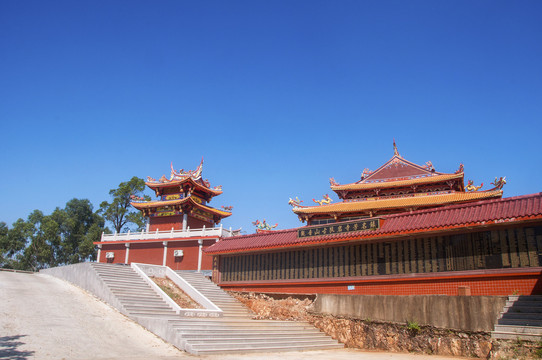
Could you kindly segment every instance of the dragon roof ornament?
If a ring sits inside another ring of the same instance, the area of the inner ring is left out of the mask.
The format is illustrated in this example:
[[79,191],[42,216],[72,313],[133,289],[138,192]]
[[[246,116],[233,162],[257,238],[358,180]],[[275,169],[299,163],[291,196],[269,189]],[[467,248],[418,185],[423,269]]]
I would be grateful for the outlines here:
[[257,220],[254,222],[251,223],[255,226],[256,226],[257,230],[268,230],[266,231],[272,230],[272,229],[277,227],[278,225],[278,223],[271,225],[268,224],[264,218],[263,222],[261,222],[258,220]]
[[190,178],[195,181],[198,181],[205,185],[205,186],[210,187],[208,180],[202,180],[203,158],[200,163],[196,170],[192,170],[186,171],[183,169],[176,171],[173,166],[173,164],[171,161],[171,168],[170,177],[168,178],[164,175],[157,180],[149,176],[147,178],[147,182],[158,183],[166,183],[185,179]]

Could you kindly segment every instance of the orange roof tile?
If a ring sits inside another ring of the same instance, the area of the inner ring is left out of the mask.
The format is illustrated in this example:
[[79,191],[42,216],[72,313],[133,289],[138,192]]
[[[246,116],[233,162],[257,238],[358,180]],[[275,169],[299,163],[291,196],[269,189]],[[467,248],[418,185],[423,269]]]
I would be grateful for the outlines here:
[[340,185],[331,186],[332,191],[349,190],[363,190],[379,188],[388,188],[393,187],[408,186],[416,184],[425,183],[433,183],[455,179],[463,178],[463,172],[456,174],[444,174],[429,176],[425,176],[417,178],[403,180],[381,181],[369,183],[355,183]]
[[171,206],[180,205],[189,202],[193,204],[194,206],[205,210],[213,213],[222,217],[228,217],[233,213],[217,209],[204,205],[200,204],[192,199],[191,196],[183,199],[169,200],[152,201],[144,202],[133,202],[130,204],[139,210],[152,208],[164,206]]
[[207,187],[195,181],[192,178],[188,177],[183,179],[166,182],[144,182],[149,188],[153,189],[169,187],[175,186],[179,186],[184,183],[189,182],[195,185],[195,187],[201,189],[202,191],[210,193],[215,196],[222,194],[222,191]]
[[374,209],[382,209],[403,208],[425,206],[435,206],[479,200],[493,198],[498,198],[502,197],[502,190],[494,191],[472,192],[456,192],[444,194],[430,195],[419,195],[415,196],[386,199],[387,198],[374,200],[370,199],[359,201],[347,201],[326,205],[306,207],[301,207],[293,208],[293,212],[297,214],[317,214],[340,213],[352,213],[362,211],[368,211]]

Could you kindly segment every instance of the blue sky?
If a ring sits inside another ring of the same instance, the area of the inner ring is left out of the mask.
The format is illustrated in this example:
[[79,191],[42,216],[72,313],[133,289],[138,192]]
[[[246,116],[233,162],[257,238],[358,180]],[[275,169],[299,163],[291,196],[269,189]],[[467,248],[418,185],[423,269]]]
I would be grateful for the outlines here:
[[405,159],[421,164],[431,159],[438,172],[453,172],[463,162],[467,178],[488,185],[497,176],[506,176],[505,197],[539,192],[541,176],[540,143],[542,112],[542,1],[204,1],[5,1],[0,2],[0,117],[2,132],[0,147],[0,220],[10,224],[37,208],[48,213],[75,197],[89,199],[95,207],[108,198],[108,191],[133,176],[157,178],[169,172],[170,161],[176,168],[193,169],[205,158],[204,175],[214,185],[223,185],[224,194],[213,200],[210,206],[233,205],[233,214],[223,225],[253,232],[252,221],[263,218],[283,229],[301,225],[287,204],[288,198],[298,196],[308,205],[330,192],[328,179],[333,176],[340,184],[358,181],[363,168],[375,169],[393,156],[393,138]]

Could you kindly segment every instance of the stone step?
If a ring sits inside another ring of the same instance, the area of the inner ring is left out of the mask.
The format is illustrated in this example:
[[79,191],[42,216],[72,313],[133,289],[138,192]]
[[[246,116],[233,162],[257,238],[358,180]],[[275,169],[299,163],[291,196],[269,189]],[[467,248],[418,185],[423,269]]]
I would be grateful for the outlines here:
[[293,330],[299,331],[300,330],[305,330],[308,328],[302,326],[298,327],[292,326],[285,326],[283,327],[275,325],[273,326],[262,324],[258,324],[250,325],[245,322],[240,322],[236,324],[219,324],[215,323],[203,324],[180,324],[170,325],[174,328],[178,330],[187,330],[192,331],[198,329],[204,330],[209,329],[214,329],[217,331],[244,330],[249,332],[253,330],[262,330],[264,331],[273,329],[277,330],[279,329],[285,332]]
[[177,314],[172,310],[143,310],[135,309],[131,311],[127,311],[132,315],[137,316],[151,316],[160,315],[177,316]]
[[139,299],[143,301],[152,300],[162,300],[162,298],[155,293],[133,293],[135,294],[127,295],[117,295],[118,298],[123,299]]
[[99,276],[103,278],[109,280],[134,280],[132,279],[139,280],[143,280],[143,277],[142,277],[138,274],[132,271],[131,273],[119,274],[102,273],[98,272]]
[[542,307],[542,301],[521,301],[517,300],[519,301],[506,301],[505,307],[519,306],[522,307],[524,306],[533,307]]
[[508,298],[509,301],[542,301],[542,295],[510,295]]
[[124,304],[124,306],[128,311],[133,310],[160,310],[175,311],[171,308],[167,304],[163,303],[163,304],[150,305],[144,304]]
[[329,338],[325,333],[319,332],[298,331],[296,332],[292,331],[287,333],[282,332],[278,332],[273,333],[268,331],[258,332],[250,331],[252,332],[240,331],[217,334],[213,331],[207,331],[209,332],[189,333],[182,334],[182,338],[190,341],[194,340],[207,339],[214,341],[222,341],[232,339],[257,339],[280,338],[299,338],[297,337],[316,338],[321,337],[329,339]]
[[304,345],[329,344],[330,342],[337,343],[336,341],[331,341],[327,338],[303,338],[293,337],[288,339],[281,338],[257,339],[228,339],[225,341],[201,340],[193,340],[189,342],[191,347],[200,349],[218,347],[224,348],[226,347],[236,349],[249,348],[257,346],[274,345],[289,345],[287,344]]
[[542,340],[542,335],[530,334],[525,334],[513,332],[508,332],[492,331],[491,334],[492,338],[499,339],[505,339],[516,340],[518,339],[528,341],[533,341],[533,342]]
[[94,271],[100,274],[111,276],[115,276],[116,275],[120,276],[133,275],[137,275],[139,276],[137,272],[130,268],[123,269],[119,271],[113,271],[109,269],[103,268],[94,268]]
[[[291,329],[287,330],[281,329],[251,329],[248,331],[245,329],[230,329],[226,332],[221,333],[220,336],[243,336],[247,334],[267,334],[271,336],[280,335],[286,336],[293,335],[298,335],[301,333],[320,334],[321,332],[315,328],[310,329]],[[182,337],[187,336],[217,336],[216,330],[212,328],[200,328],[194,327],[192,328],[181,328],[175,329],[178,334],[181,334]]]
[[158,297],[147,297],[149,298],[132,296],[133,297],[127,296],[118,296],[120,297],[116,297],[123,302],[129,303],[148,304],[163,303],[165,302],[162,298]]
[[98,268],[105,269],[116,270],[131,269],[131,266],[127,265],[110,264],[100,263],[94,263],[92,264],[93,268]]
[[[265,352],[301,351],[326,350],[331,349],[344,348],[344,346],[340,344],[319,344],[317,345],[267,345],[238,348],[222,347],[215,347],[211,349],[191,349],[186,351],[188,351],[195,355],[218,354],[238,353]],[[330,358],[333,358],[333,354],[330,354]]]
[[138,285],[134,285],[114,284],[106,283],[106,284],[112,291],[116,291],[120,292],[124,291],[128,293],[144,293],[146,292],[151,293],[155,293],[153,289],[149,286],[146,284]]
[[503,309],[503,313],[542,313],[542,306],[534,306],[522,305],[518,306],[517,304],[515,305],[510,307],[506,307]]
[[158,295],[154,290],[154,289],[149,286],[141,287],[134,288],[129,286],[119,286],[108,284],[106,284],[110,289],[115,291],[119,293],[121,292],[125,292],[128,294],[133,294],[138,295],[136,294],[147,295]]
[[227,326],[238,327],[243,326],[247,328],[256,328],[261,327],[270,328],[293,329],[300,329],[315,328],[311,325],[303,322],[285,321],[261,320],[245,319],[245,320],[222,318],[196,318],[188,317],[170,324],[174,326],[180,327],[192,325],[197,326]]
[[503,318],[499,319],[497,324],[500,325],[510,325],[525,326],[542,327],[542,320],[526,319],[516,319]]
[[154,291],[149,285],[144,283],[138,284],[134,284],[114,283],[106,282],[106,285],[111,289],[122,290],[141,291],[150,291],[154,292]]
[[501,319],[513,319],[538,320],[542,320],[542,313],[538,313],[520,312],[512,312],[508,311],[510,312],[501,313]]
[[511,332],[524,334],[541,335],[542,335],[542,327],[525,326],[503,325],[496,325],[495,327],[495,331],[500,332]]

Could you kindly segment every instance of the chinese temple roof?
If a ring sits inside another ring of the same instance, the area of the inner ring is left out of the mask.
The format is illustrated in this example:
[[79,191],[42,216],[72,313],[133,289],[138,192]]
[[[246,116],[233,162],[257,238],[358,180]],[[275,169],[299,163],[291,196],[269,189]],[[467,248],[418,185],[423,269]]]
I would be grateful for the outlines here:
[[171,200],[159,200],[155,201],[135,202],[131,202],[132,206],[139,210],[149,209],[167,206],[179,206],[191,204],[193,206],[207,211],[224,218],[229,216],[233,213],[226,211],[216,209],[206,205],[201,204],[192,197],[186,197],[186,198]]
[[370,216],[416,210],[422,208],[435,207],[485,199],[502,197],[502,186],[506,183],[505,178],[495,179],[495,187],[486,191],[478,191],[483,185],[476,186],[470,181],[465,188],[463,165],[461,164],[458,170],[453,173],[445,173],[437,172],[430,161],[421,166],[404,159],[399,153],[394,141],[394,156],[376,170],[372,171],[365,169],[360,180],[353,183],[340,185],[331,177],[330,182],[331,188],[343,202],[336,203],[326,194],[323,200],[312,200],[319,205],[311,206],[300,206],[300,199],[290,200],[289,204],[293,206],[293,212],[298,215],[301,221],[316,221],[320,219],[333,218],[337,220],[344,217],[363,216]]
[[169,179],[164,175],[158,180],[148,177],[145,183],[148,187],[156,191],[156,190],[165,188],[182,186],[184,184],[190,185],[201,191],[213,196],[222,194],[221,186],[211,188],[208,181],[202,179],[203,160],[202,158],[200,165],[195,169],[197,170],[184,171],[184,169],[177,171],[173,168],[173,164],[171,164],[171,171]]
[[381,180],[374,180],[370,182],[363,180],[354,183],[342,185],[332,185],[331,189],[335,191],[340,190],[362,190],[380,188],[396,187],[405,186],[409,186],[421,183],[427,184],[434,183],[456,179],[463,179],[463,172],[460,173],[452,174],[447,174],[433,173],[429,175],[423,174],[424,175],[411,176],[405,179]]
[[372,198],[356,201],[345,201],[338,203],[332,203],[325,205],[305,207],[294,207],[293,212],[297,214],[313,214],[350,213],[371,210],[424,207],[429,206],[436,206],[494,198],[498,198],[502,197],[502,190],[494,190],[492,191],[468,192],[451,192],[432,195],[420,194],[413,194],[413,196],[404,196],[392,198]]
[[433,183],[452,180],[456,179],[461,180],[461,188],[463,188],[463,173],[462,166],[455,174],[448,174],[436,172],[431,162],[427,162],[425,166],[420,166],[405,159],[399,154],[394,142],[395,154],[390,160],[376,170],[372,171],[365,169],[360,180],[354,183],[340,185],[332,181],[331,185],[331,189],[335,191],[346,190],[363,190],[394,187],[409,186],[419,184]]
[[295,229],[281,230],[268,233],[255,234],[225,238],[205,250],[206,254],[224,254],[246,252],[252,252],[304,246],[311,246],[352,241],[376,241],[399,237],[405,235],[419,234],[419,235],[439,233],[451,230],[457,231],[468,227],[469,231],[478,228],[505,226],[534,221],[542,222],[542,193],[533,194],[502,199],[493,199],[422,210],[379,217],[381,224],[381,228],[355,231],[336,234],[329,234],[307,237],[298,237],[298,229],[310,230],[319,226],[308,226]]

